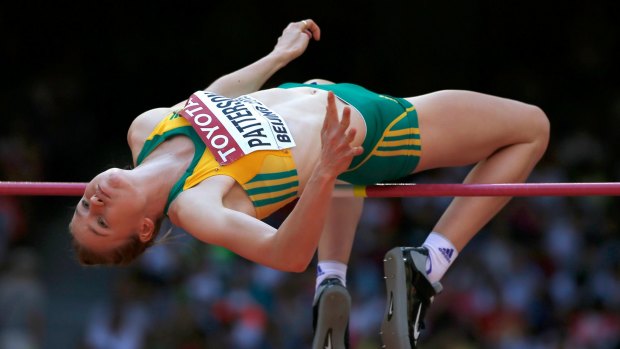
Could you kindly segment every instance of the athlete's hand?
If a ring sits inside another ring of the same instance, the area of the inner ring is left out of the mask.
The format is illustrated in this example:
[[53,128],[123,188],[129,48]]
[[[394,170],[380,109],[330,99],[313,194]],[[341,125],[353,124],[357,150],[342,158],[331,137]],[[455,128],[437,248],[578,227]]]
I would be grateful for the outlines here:
[[322,147],[319,165],[322,172],[332,175],[336,177],[348,168],[354,156],[360,155],[363,150],[361,146],[354,146],[351,144],[355,137],[356,129],[350,127],[350,118],[351,110],[348,106],[343,109],[342,116],[339,121],[334,93],[330,91],[328,94],[326,113],[321,133],[321,139]]
[[284,29],[282,34],[278,39],[277,43],[273,51],[274,54],[280,55],[288,62],[298,57],[304,53],[309,43],[310,39],[320,40],[320,28],[311,18],[297,22],[292,22]]

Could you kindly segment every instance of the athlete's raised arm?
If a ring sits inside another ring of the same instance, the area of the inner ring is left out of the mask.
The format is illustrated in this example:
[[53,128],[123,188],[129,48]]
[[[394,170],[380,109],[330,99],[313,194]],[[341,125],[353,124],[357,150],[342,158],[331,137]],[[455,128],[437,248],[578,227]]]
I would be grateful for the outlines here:
[[270,53],[257,61],[247,66],[229,74],[222,76],[207,87],[207,90],[232,98],[259,90],[270,77],[280,69],[304,53],[311,39],[320,40],[320,28],[313,20],[309,19],[290,23],[283,31],[274,48]]
[[[270,77],[283,67],[304,53],[311,39],[320,40],[321,31],[318,25],[312,19],[308,19],[297,22],[292,22],[284,29],[275,46],[270,53],[256,61],[236,71],[222,76],[209,85],[205,90],[232,98],[259,90]],[[172,109],[179,109],[184,105],[185,101],[183,101],[172,107]]]

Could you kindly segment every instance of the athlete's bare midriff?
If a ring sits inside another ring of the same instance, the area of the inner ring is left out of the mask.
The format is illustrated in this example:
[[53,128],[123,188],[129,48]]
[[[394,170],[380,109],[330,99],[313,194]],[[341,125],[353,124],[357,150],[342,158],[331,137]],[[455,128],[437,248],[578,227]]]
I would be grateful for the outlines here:
[[[296,145],[291,151],[297,167],[301,190],[304,186],[317,162],[321,149],[321,141],[320,134],[324,119],[327,102],[327,91],[305,87],[286,89],[277,88],[259,91],[250,95],[259,100],[284,118],[294,138]],[[351,108],[351,126],[358,131],[353,142],[356,146],[362,144],[365,136],[366,130],[365,122],[356,109]],[[346,104],[337,99],[337,104],[340,115]]]

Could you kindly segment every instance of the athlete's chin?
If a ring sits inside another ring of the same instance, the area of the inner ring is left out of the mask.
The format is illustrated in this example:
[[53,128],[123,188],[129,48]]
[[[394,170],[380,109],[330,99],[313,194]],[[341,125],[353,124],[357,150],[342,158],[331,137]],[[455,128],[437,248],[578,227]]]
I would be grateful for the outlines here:
[[130,186],[130,181],[128,177],[128,173],[124,170],[116,168],[111,168],[105,172],[101,182],[103,182],[101,185],[108,188],[117,189],[122,189],[126,188]]

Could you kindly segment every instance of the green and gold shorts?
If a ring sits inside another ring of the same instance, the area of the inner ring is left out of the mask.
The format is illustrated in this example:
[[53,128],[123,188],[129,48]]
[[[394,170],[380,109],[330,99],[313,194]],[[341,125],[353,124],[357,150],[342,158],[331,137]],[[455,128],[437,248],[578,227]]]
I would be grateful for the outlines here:
[[412,104],[403,98],[398,98],[372,92],[358,85],[346,83],[325,85],[290,83],[289,82],[278,87],[282,88],[309,87],[333,92],[339,99],[355,108],[363,117],[366,123],[367,132],[363,144],[364,152],[360,155],[355,157],[347,171],[343,172],[338,178],[349,183],[359,185],[366,185],[393,180],[404,177],[412,173],[418,164],[421,154],[421,143],[417,112]]

